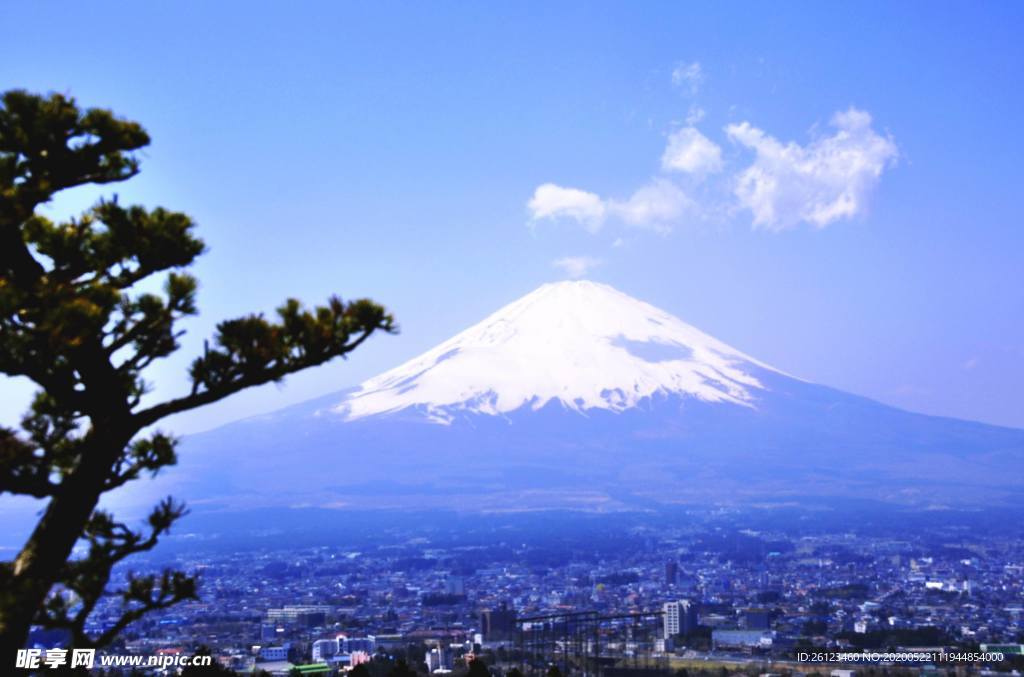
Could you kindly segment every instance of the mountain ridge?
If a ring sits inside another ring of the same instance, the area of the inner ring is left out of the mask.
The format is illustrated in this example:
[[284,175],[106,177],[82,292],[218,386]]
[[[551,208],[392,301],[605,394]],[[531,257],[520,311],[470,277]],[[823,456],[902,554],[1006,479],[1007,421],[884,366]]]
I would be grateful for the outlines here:
[[570,409],[624,409],[657,392],[686,394],[702,399],[750,406],[760,384],[743,369],[743,364],[778,371],[661,310],[605,285],[589,281],[547,283],[424,353],[359,385],[335,410],[350,420],[422,405],[437,423],[445,423],[451,409],[497,415],[525,406],[537,409],[557,399]]
[[[877,500],[918,505],[1020,503],[1024,491],[1024,431],[908,412],[862,397],[796,378],[752,358],[660,310],[601,284],[577,282],[543,286],[425,353],[355,387],[184,439],[179,467],[141,489],[149,499],[170,492],[207,507],[452,507],[493,510],[564,508],[607,511],[692,502],[718,504],[776,501],[803,495]],[[652,342],[677,352],[643,354]],[[614,392],[635,386],[630,397]]]

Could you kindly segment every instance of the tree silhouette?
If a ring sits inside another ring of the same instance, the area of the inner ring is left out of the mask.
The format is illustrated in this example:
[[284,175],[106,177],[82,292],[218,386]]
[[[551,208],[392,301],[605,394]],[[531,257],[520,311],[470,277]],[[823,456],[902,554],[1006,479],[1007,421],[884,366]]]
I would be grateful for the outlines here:
[[[148,144],[150,138],[138,123],[117,118],[109,110],[79,109],[74,100],[60,95],[40,96],[14,89],[0,96],[0,373],[32,380],[40,387],[18,431],[0,427],[0,491],[47,500],[46,508],[14,561],[0,563],[0,660],[5,661],[25,642],[31,624],[68,630],[74,647],[101,647],[146,613],[196,596],[196,581],[180,571],[131,578],[122,590],[107,590],[111,568],[130,555],[151,549],[186,509],[169,497],[152,509],[146,532],[136,532],[96,506],[102,494],[176,462],[175,438],[150,428],[164,417],[212,403],[246,388],[261,385],[352,351],[377,330],[394,331],[392,316],[370,300],[344,302],[336,297],[309,311],[292,298],[279,307],[276,320],[253,314],[222,322],[190,369],[191,390],[179,397],[144,406],[144,369],[179,348],[176,321],[196,313],[196,279],[183,271],[205,249],[186,214],[119,204],[116,198],[101,201],[79,217],[57,224],[36,211],[60,191],[85,184],[107,184],[129,179],[140,171],[134,152]],[[86,634],[85,623],[103,594],[121,598],[121,617],[99,636]],[[165,272],[163,294],[138,290],[138,283]],[[84,557],[70,557],[80,539],[88,551]]]
[[408,664],[405,659],[398,659],[388,673],[388,677],[416,677],[417,673]]
[[467,677],[492,677],[490,670],[482,660],[475,658],[469,662],[468,668]]

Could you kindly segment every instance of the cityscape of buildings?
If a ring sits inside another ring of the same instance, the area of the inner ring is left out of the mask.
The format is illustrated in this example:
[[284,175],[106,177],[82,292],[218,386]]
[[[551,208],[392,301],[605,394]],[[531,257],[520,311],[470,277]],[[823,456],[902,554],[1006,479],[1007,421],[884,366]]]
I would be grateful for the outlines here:
[[[144,618],[124,633],[119,650],[139,653],[211,651],[222,665],[235,671],[290,675],[297,665],[307,674],[330,674],[365,666],[374,676],[400,661],[421,674],[464,670],[472,659],[481,659],[494,674],[543,670],[552,665],[569,672],[591,665],[611,669],[633,658],[668,670],[727,662],[760,666],[759,671],[816,672],[796,660],[800,651],[923,650],[1004,651],[1006,661],[976,668],[1019,670],[1024,639],[1024,538],[965,528],[909,530],[904,534],[867,534],[847,531],[800,534],[789,528],[753,530],[699,520],[684,525],[652,521],[613,526],[598,536],[599,519],[579,533],[560,534],[491,527],[468,537],[455,528],[400,527],[361,542],[295,547],[284,533],[277,545],[246,551],[180,550],[163,563],[199,573],[202,598]],[[114,619],[114,610],[101,607],[91,621],[96,632]]]

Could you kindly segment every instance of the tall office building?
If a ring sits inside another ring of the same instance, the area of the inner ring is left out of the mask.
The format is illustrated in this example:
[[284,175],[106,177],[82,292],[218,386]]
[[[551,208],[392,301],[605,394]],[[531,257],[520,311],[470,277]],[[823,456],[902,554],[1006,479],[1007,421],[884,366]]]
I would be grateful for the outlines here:
[[697,626],[698,621],[695,605],[689,600],[682,600],[674,602],[668,602],[663,605],[663,639],[669,639],[679,634],[686,635],[692,632]]
[[498,609],[481,611],[480,620],[480,630],[484,640],[489,641],[508,641],[516,638],[516,622],[517,618],[515,610],[509,609],[507,603],[503,602]]
[[679,564],[674,560],[666,562],[665,570],[666,585],[676,585],[679,578]]

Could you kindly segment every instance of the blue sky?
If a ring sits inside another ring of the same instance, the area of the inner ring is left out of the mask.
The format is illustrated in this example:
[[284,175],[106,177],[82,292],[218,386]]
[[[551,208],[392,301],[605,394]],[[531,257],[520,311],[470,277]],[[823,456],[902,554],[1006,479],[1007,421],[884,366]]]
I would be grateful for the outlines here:
[[[8,27],[0,87],[63,92],[143,122],[153,137],[139,177],[115,188],[122,200],[183,210],[195,218],[211,250],[199,263],[201,317],[191,320],[182,353],[151,371],[160,397],[184,390],[186,365],[218,319],[254,310],[268,311],[289,295],[314,303],[333,293],[373,297],[394,309],[403,334],[375,339],[348,359],[172,421],[176,432],[194,431],[347,387],[426,349],[546,281],[582,273],[663,308],[736,347],[795,375],[917,411],[1024,427],[1024,226],[1021,210],[1023,140],[1014,129],[1024,105],[1021,3],[405,3],[5,3],[0,19]],[[25,383],[0,383],[0,422],[16,422],[30,391]],[[82,208],[107,190],[69,193],[49,209],[56,216]]]

